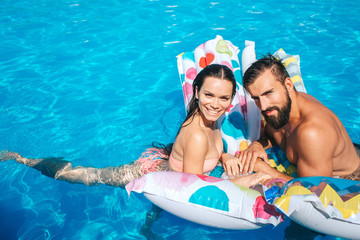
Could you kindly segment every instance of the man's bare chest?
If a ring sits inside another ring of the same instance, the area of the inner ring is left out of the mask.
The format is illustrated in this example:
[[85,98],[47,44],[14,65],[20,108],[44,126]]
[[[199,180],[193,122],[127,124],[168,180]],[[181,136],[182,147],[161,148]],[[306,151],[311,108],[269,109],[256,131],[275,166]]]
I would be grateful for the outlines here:
[[295,144],[294,136],[292,133],[283,131],[285,132],[279,133],[281,132],[274,134],[274,138],[273,138],[277,146],[278,145],[286,154],[287,158],[291,163],[296,164],[297,162],[297,160],[295,148],[294,144]]

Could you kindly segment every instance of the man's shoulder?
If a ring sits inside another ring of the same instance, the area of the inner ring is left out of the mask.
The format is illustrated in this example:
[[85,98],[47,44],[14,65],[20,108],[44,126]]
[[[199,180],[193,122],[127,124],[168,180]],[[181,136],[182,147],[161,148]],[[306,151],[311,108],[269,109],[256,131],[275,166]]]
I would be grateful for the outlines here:
[[304,93],[299,93],[298,92],[299,96],[297,99],[298,106],[303,122],[305,122],[315,120],[320,120],[320,122],[325,122],[329,120],[330,122],[330,120],[329,116],[333,114],[331,110],[314,97],[308,94]]
[[338,139],[336,130],[332,127],[331,123],[328,122],[317,116],[313,116],[301,122],[297,127],[293,134],[293,142],[297,147],[301,148],[305,145],[312,148],[322,149],[327,148],[334,148],[336,144],[336,139]]
[[294,132],[297,139],[300,140],[312,139],[316,139],[321,136],[325,134],[327,129],[322,123],[313,119],[308,119],[310,120],[306,120],[300,123],[299,124]]
[[331,110],[317,100],[313,97],[307,94],[305,96],[303,92],[304,99],[300,103],[300,119],[298,127],[301,131],[307,133],[308,131],[313,132],[311,131],[318,130],[323,131],[332,128],[334,121],[334,115]]

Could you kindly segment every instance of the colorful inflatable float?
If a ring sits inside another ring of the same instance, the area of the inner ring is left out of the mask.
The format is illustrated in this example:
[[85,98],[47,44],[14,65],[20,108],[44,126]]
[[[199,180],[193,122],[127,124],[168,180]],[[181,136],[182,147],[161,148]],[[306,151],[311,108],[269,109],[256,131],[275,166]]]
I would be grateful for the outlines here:
[[[230,229],[254,229],[269,225],[276,226],[282,222],[284,215],[305,227],[322,233],[345,238],[360,239],[360,182],[335,178],[321,177],[314,177],[298,178],[288,182],[281,188],[258,185],[252,188],[240,186],[222,178],[223,169],[219,166],[208,176],[174,172],[153,172],[131,182],[126,187],[129,194],[133,191],[144,194],[151,201],[163,209],[182,218],[201,224],[209,226]],[[242,74],[256,59],[254,42],[246,41],[241,58],[241,65],[238,57],[240,50],[229,41],[224,40],[220,35],[196,48],[193,52],[185,52],[177,56],[178,68],[186,107],[192,95],[192,82],[198,72],[206,66],[214,63],[223,64],[233,69],[237,82],[237,92],[229,109],[223,117],[218,120],[224,144],[224,151],[233,154],[237,151],[245,149],[250,142],[259,138],[260,132],[263,125],[260,113],[253,101],[244,90],[241,84]],[[287,54],[281,49],[273,54],[281,60],[288,72],[297,90],[306,92],[301,76],[299,57]],[[296,168],[287,161],[284,153],[278,147],[268,151],[270,161],[273,167],[291,176],[296,177]]]
[[287,183],[281,190],[272,202],[276,208],[282,212],[291,219],[296,222],[305,227],[321,233],[349,239],[360,239],[360,182],[351,180],[337,178],[323,177],[305,177],[295,179]]
[[234,184],[227,180],[215,177],[202,175],[174,172],[153,172],[129,183],[126,188],[128,192],[133,191],[144,194],[148,199],[158,206],[167,211],[182,218],[201,224],[214,227],[229,229],[254,229],[271,224],[276,227],[283,219],[282,215],[278,212],[274,206],[267,204],[261,192],[254,189],[248,188]]

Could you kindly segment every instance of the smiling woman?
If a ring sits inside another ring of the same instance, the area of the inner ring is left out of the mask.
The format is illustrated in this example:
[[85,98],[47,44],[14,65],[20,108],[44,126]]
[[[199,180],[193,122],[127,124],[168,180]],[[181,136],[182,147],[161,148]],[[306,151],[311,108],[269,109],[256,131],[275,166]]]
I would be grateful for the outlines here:
[[[217,64],[213,64],[204,68],[196,77],[192,85],[194,94],[188,106],[188,114],[183,123],[175,140],[170,158],[170,164],[176,171],[183,171],[198,174],[212,170],[216,165],[222,154],[223,145],[219,129],[215,124],[219,117],[225,113],[229,106],[236,90],[236,85],[234,76],[231,70],[226,66]],[[206,170],[204,167],[207,165]]]
[[[227,153],[223,153],[223,142],[219,128],[215,122],[226,112],[230,105],[236,92],[236,82],[235,77],[231,69],[225,65],[217,64],[212,64],[205,67],[195,78],[192,84],[194,93],[188,105],[188,114],[181,127],[172,148],[169,160],[171,168],[179,172],[183,172],[201,174],[213,170],[220,159],[231,176],[238,176],[238,171],[243,168],[233,155]],[[266,174],[256,173],[255,174],[238,177],[232,180],[241,185],[252,186],[269,178]]]

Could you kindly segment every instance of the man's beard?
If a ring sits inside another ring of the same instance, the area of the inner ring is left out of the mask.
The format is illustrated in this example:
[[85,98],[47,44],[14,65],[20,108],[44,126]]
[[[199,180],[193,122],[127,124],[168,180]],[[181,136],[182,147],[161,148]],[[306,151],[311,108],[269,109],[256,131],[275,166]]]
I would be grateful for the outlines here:
[[[287,124],[289,120],[290,115],[291,107],[292,102],[288,94],[287,97],[285,104],[281,108],[274,106],[269,108],[264,111],[262,111],[262,113],[266,121],[266,123],[276,130],[278,130]],[[267,116],[266,113],[267,111],[271,111],[272,110],[277,110],[278,112],[278,116],[270,115],[272,116]]]

